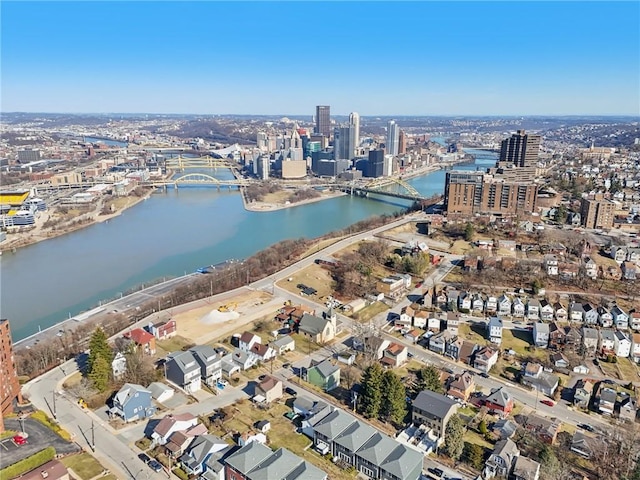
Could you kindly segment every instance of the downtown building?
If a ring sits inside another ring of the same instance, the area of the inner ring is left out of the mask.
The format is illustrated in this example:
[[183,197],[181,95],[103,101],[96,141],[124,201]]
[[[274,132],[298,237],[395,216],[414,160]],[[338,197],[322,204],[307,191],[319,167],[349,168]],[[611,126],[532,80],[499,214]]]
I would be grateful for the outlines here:
[[330,110],[330,106],[324,106],[318,105],[316,108],[315,124],[316,122],[315,130],[315,134],[321,135],[328,139],[330,138],[331,130]]
[[5,415],[13,412],[13,402],[17,399],[22,402],[21,392],[14,355],[9,321],[1,318],[0,323],[0,432],[4,431],[4,424],[3,419]]
[[499,166],[507,164],[512,164],[516,167],[527,168],[536,168],[538,164],[538,157],[541,141],[541,135],[528,134],[523,130],[519,130],[514,134],[501,142],[501,147],[499,161]]
[[387,131],[386,152],[391,155],[396,156],[399,154],[399,130],[398,126],[394,120],[390,120],[387,125]]
[[599,193],[591,198],[581,198],[581,208],[580,213],[582,226],[591,229],[609,229],[613,228],[615,216],[616,204],[610,200],[604,199],[603,194]]

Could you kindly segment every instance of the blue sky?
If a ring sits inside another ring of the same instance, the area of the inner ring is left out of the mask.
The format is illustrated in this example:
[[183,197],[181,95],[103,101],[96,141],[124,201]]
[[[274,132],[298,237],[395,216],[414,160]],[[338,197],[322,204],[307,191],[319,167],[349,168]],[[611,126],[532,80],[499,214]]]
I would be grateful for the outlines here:
[[341,114],[357,111],[364,115],[472,115],[619,114],[640,115],[640,2],[455,2],[231,2],[42,2],[1,2],[1,110],[36,112],[119,112],[237,114],[313,114],[315,104],[331,104],[332,113]]

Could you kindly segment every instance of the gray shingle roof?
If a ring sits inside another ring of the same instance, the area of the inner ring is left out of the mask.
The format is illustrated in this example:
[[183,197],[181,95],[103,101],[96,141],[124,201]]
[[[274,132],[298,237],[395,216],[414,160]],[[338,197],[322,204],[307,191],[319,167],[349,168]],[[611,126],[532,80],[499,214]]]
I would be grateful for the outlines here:
[[423,454],[404,445],[398,445],[387,457],[381,466],[382,469],[398,478],[402,479],[407,478],[407,475],[416,470],[416,466],[422,466],[424,456]]
[[347,429],[350,425],[356,421],[356,419],[350,415],[347,414],[341,410],[335,410],[314,425],[314,430],[324,436],[332,440]]
[[267,447],[259,442],[250,442],[227,458],[226,463],[234,469],[240,472],[247,473],[269,457],[273,452]]
[[280,448],[254,468],[246,477],[250,480],[279,480],[286,477],[303,460],[286,449]]
[[441,419],[445,417],[449,412],[453,408],[457,405],[456,402],[441,394],[427,390],[424,390],[418,394],[418,396],[413,400],[412,405],[423,411],[426,411]]
[[345,447],[353,453],[363,446],[376,432],[374,428],[362,422],[354,422],[335,438],[335,443]]
[[390,452],[395,449],[398,444],[397,442],[389,437],[378,432],[376,432],[363,446],[357,453],[357,456],[380,467],[384,461],[389,455]]
[[340,370],[340,368],[334,365],[327,359],[320,363],[310,368],[315,368],[320,374],[323,378],[327,378],[334,374],[335,372]]
[[327,319],[319,317],[306,313],[305,313],[300,321],[299,326],[299,331],[312,335],[316,335],[324,331],[326,326],[330,321]]

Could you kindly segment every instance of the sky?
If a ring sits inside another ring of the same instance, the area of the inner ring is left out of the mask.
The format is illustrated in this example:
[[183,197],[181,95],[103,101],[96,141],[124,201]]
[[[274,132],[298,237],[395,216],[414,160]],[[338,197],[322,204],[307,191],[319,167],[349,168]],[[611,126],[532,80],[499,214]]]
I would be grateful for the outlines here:
[[125,2],[40,2],[0,1],[1,34],[0,112],[257,114],[313,115],[316,105],[330,105],[332,114],[399,115],[640,115],[640,2],[551,1],[531,2],[501,1],[377,2],[242,2]]

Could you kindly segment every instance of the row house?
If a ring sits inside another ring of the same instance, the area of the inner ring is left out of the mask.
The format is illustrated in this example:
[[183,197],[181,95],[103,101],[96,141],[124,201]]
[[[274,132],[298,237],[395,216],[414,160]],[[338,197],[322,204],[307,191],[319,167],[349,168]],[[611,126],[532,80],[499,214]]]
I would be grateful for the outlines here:
[[617,357],[626,358],[630,356],[631,350],[631,340],[624,332],[618,331],[614,331],[614,350]]
[[632,336],[632,344],[631,357],[634,362],[639,363],[640,363],[640,333],[634,333]]
[[640,311],[634,311],[636,312],[631,312],[629,315],[629,323],[631,330],[636,331],[640,331]]
[[591,355],[594,355],[598,349],[599,342],[600,336],[598,330],[593,328],[584,327],[582,330],[583,343],[582,343],[586,352]]
[[604,328],[610,328],[613,324],[613,317],[611,313],[607,308],[603,306],[598,306],[597,310],[599,318],[599,324]]
[[440,444],[444,442],[447,423],[453,415],[457,412],[458,406],[457,402],[442,394],[428,390],[424,390],[419,393],[416,398],[412,401],[411,414],[412,424],[419,426],[425,425],[437,439],[437,443]]
[[629,327],[629,317],[626,312],[616,305],[611,309],[611,313],[613,320],[614,324],[618,330],[627,330]]
[[530,320],[536,320],[540,318],[541,312],[541,302],[536,299],[529,299],[527,306],[527,318]]
[[632,262],[630,263],[640,264],[640,248],[636,247],[616,246],[612,246],[610,250],[610,255],[619,265],[625,262]]
[[550,321],[554,320],[555,312],[554,306],[545,299],[540,301],[540,319],[544,321]]
[[598,271],[598,267],[596,263],[592,258],[587,256],[588,257],[583,258],[583,263],[586,275],[588,277],[592,279],[596,279],[597,277]]
[[480,372],[488,373],[491,369],[498,361],[498,351],[488,347],[484,347],[475,353],[473,357],[473,365],[475,369],[482,371]]
[[550,325],[546,323],[536,322],[533,327],[533,336],[534,346],[541,348],[547,348],[549,343],[550,331]]
[[576,383],[574,387],[574,397],[573,404],[581,408],[586,409],[588,408],[593,392],[594,384],[593,380],[585,379],[579,379]]
[[598,333],[600,334],[599,347],[600,352],[604,355],[614,354],[615,346],[615,339],[614,330],[608,329],[603,329]]
[[497,316],[492,316],[487,324],[487,328],[490,342],[500,346],[502,339],[503,323],[501,318]]
[[166,357],[165,364],[165,375],[167,379],[184,390],[188,393],[192,393],[201,389],[201,381],[212,388],[222,376],[222,358],[210,345],[198,345],[186,351],[173,352]]

